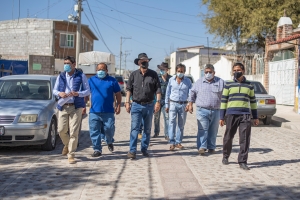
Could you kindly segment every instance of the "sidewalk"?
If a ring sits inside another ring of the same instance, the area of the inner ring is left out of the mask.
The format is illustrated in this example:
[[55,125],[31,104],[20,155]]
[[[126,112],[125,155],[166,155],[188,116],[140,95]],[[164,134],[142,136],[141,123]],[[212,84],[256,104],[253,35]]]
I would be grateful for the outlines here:
[[272,122],[270,122],[276,126],[287,128],[296,131],[300,131],[300,115],[294,112],[293,109],[294,107],[292,106],[278,105],[276,105],[277,110],[276,114],[272,117]]

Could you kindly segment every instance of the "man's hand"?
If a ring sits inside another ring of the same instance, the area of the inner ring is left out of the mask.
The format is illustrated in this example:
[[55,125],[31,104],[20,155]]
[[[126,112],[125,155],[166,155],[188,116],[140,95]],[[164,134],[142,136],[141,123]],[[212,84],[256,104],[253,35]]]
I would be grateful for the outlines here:
[[154,112],[157,113],[160,109],[160,103],[158,102],[155,103]]
[[259,119],[254,119],[254,124],[255,126],[259,125]]
[[120,104],[117,104],[115,108],[115,113],[116,115],[120,114],[121,109],[120,108]]
[[188,110],[192,115],[193,111],[193,105],[190,105],[189,103],[188,108]]
[[62,98],[65,98],[69,96],[64,92],[60,92],[58,95]]
[[130,108],[130,104],[131,103],[127,102],[125,104],[126,111],[129,113],[130,113],[131,107]]
[[189,110],[189,105],[186,105],[185,110],[185,112],[188,112]]
[[224,120],[220,120],[219,123],[220,126],[223,127],[225,123],[224,124]]
[[166,113],[169,113],[169,108],[165,108]]
[[79,96],[79,93],[74,91],[73,91],[69,93],[68,96]]

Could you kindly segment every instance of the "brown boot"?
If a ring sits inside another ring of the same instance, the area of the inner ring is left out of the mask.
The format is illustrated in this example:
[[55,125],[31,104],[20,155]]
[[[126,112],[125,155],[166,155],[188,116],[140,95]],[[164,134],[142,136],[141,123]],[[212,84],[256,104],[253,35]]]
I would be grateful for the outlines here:
[[76,162],[74,158],[72,157],[68,158],[69,165],[70,164],[75,164]]
[[170,145],[170,151],[174,151],[175,149],[175,145]]
[[69,153],[67,145],[66,147],[65,145],[62,151],[62,155],[67,155]]
[[183,149],[184,147],[179,143],[175,145],[176,148]]

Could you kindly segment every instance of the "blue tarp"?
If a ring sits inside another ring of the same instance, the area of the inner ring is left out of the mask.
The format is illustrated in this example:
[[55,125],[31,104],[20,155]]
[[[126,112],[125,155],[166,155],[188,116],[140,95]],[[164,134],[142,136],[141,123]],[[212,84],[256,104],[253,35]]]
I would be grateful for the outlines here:
[[[28,61],[10,60],[0,60],[0,69],[2,69],[2,64],[4,64],[4,69],[7,70],[13,70],[13,75],[24,74],[28,74]],[[0,77],[10,75],[10,73],[6,72],[0,72]]]

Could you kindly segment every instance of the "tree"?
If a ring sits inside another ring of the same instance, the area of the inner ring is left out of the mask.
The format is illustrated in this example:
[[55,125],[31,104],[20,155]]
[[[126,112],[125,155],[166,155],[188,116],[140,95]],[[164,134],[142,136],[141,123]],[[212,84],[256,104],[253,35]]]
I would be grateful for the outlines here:
[[300,22],[300,0],[294,0],[285,1],[281,0],[202,0],[202,5],[207,6],[208,10],[208,13],[199,13],[203,21],[211,34],[213,34],[224,43],[236,42],[238,44],[253,45],[264,48],[265,46],[265,38],[268,33],[274,34],[275,36],[278,20],[284,15],[284,11],[286,11],[286,15],[292,19],[294,28],[296,28]]

